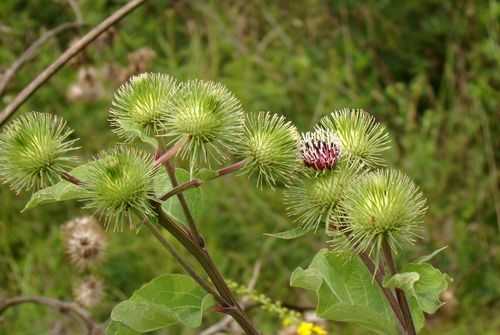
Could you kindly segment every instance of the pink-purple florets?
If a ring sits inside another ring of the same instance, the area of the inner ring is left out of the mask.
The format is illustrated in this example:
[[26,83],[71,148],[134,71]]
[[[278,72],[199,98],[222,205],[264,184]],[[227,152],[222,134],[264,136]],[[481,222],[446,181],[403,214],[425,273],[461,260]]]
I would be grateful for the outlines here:
[[341,155],[341,144],[339,138],[332,132],[323,129],[319,129],[315,131],[303,134],[301,140],[299,149],[305,166],[320,171],[329,170],[334,168],[339,160]]

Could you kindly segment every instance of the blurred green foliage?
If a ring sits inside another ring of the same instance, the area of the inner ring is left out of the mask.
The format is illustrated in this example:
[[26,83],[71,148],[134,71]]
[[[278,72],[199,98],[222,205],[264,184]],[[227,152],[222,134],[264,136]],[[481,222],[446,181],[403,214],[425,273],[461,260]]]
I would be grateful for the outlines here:
[[[404,257],[411,259],[445,245],[450,247],[433,261],[455,278],[447,307],[429,322],[426,332],[430,334],[499,334],[498,310],[500,306],[500,196],[497,168],[500,156],[500,2],[493,0],[464,0],[376,1],[346,0],[260,1],[171,1],[151,0],[116,26],[114,37],[96,42],[76,64],[68,65],[34,95],[18,113],[31,110],[56,113],[67,119],[81,139],[84,160],[117,141],[107,123],[110,95],[117,85],[109,76],[99,81],[103,93],[96,100],[69,101],[65,93],[76,80],[79,68],[126,67],[132,52],[146,47],[157,53],[149,70],[165,72],[181,78],[204,78],[222,81],[240,98],[248,112],[267,110],[287,115],[303,130],[309,129],[324,114],[345,106],[365,108],[389,127],[395,145],[390,158],[394,165],[404,170],[420,185],[429,199],[430,213],[426,219],[426,238]],[[326,237],[321,233],[294,241],[277,241],[264,237],[264,233],[285,230],[291,225],[285,216],[280,191],[259,191],[244,177],[231,177],[209,184],[205,191],[201,229],[207,236],[209,248],[228,277],[244,283],[249,279],[255,260],[263,259],[263,267],[257,289],[290,304],[309,305],[313,302],[302,291],[290,289],[287,281],[295,266],[307,266],[317,249],[325,246]],[[69,218],[83,214],[78,202],[47,206],[19,214],[28,195],[15,196],[5,185],[0,190],[0,297],[35,294],[70,299],[72,279],[79,277],[68,264],[62,250],[59,227]],[[96,319],[106,320],[111,307],[153,276],[179,269],[145,231],[109,234],[110,246],[106,263],[99,270],[107,286],[105,303],[94,312]],[[65,0],[34,1],[4,0],[0,2],[0,69],[5,69],[43,32],[62,23],[74,20],[74,14]],[[59,317],[41,307],[27,305],[10,311],[0,318],[0,334],[46,334]],[[78,32],[68,31],[47,43],[34,60],[21,69],[9,86],[1,102],[3,106],[38,73],[63,51]],[[125,0],[77,0],[86,23],[93,27]],[[255,309],[253,315],[265,333],[275,333],[280,324]],[[340,325],[332,325],[332,333],[361,334]],[[174,329],[170,334],[188,334],[186,330]]]

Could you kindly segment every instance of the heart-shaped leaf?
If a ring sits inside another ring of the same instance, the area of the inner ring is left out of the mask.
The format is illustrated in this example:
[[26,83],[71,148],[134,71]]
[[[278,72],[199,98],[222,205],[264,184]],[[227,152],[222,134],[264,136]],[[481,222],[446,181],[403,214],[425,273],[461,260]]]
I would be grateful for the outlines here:
[[116,305],[111,314],[111,319],[139,332],[146,332],[161,329],[179,323],[192,328],[197,327],[201,325],[203,311],[213,305],[213,298],[200,288],[191,277],[179,274],[167,274],[157,277],[133,293],[131,298]]

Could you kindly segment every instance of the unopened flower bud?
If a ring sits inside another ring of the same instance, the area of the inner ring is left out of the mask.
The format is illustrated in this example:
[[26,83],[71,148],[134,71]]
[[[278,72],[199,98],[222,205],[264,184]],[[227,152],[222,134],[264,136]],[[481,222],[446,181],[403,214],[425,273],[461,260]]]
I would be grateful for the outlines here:
[[262,113],[252,114],[248,117],[245,128],[245,134],[241,142],[239,154],[243,156],[246,163],[242,171],[251,175],[256,175],[258,187],[266,184],[272,186],[279,184],[289,184],[294,178],[299,167],[299,162],[297,149],[298,133],[294,126],[282,116],[261,112]]
[[335,133],[340,140],[343,153],[353,159],[359,160],[367,166],[373,168],[385,165],[384,154],[390,147],[390,139],[385,127],[379,123],[369,114],[360,109],[342,109],[320,119],[320,127]]
[[95,209],[98,215],[103,216],[107,225],[113,224],[113,228],[118,229],[125,221],[132,225],[136,218],[140,220],[154,216],[151,204],[151,200],[155,197],[154,188],[154,183],[160,168],[155,164],[152,156],[142,151],[133,148],[120,147],[100,154],[90,166],[87,176],[83,179],[86,192],[84,199],[87,201],[86,208]]
[[70,152],[77,149],[73,145],[78,140],[69,138],[73,131],[66,127],[66,122],[57,116],[49,114],[33,112],[22,116],[10,123],[0,134],[0,179],[9,184],[14,191],[19,192],[26,190],[34,190],[46,187],[58,180],[61,174],[68,171],[75,161],[74,157],[69,156]]
[[380,254],[381,242],[385,238],[395,253],[401,246],[413,244],[420,235],[424,216],[426,211],[426,201],[423,195],[416,185],[404,174],[396,170],[378,170],[366,174],[353,183],[347,192],[341,204],[342,209],[345,214],[337,235],[340,239],[334,239],[333,244],[341,248],[349,247],[358,252],[375,252],[375,256]]
[[235,151],[235,145],[239,140],[243,131],[243,109],[238,99],[222,84],[208,81],[194,80],[185,83],[168,106],[168,111],[165,123],[165,136],[169,137],[173,143],[183,139],[189,139],[182,149],[181,156],[190,158],[192,163],[203,161],[207,162],[210,158],[220,161],[227,158],[228,154]]
[[115,94],[110,111],[110,120],[115,132],[123,139],[127,141],[131,141],[142,136],[152,137],[158,134],[168,111],[165,106],[173,97],[178,90],[179,86],[175,78],[168,75],[156,73],[143,73],[132,77],[124,84],[119,88]]

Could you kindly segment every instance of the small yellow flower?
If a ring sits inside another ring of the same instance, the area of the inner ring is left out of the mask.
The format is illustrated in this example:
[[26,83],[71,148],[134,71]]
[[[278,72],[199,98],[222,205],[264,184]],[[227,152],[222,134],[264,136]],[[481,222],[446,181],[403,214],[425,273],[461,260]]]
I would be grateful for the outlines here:
[[306,322],[301,322],[298,328],[297,329],[297,334],[300,335],[313,335],[313,330],[314,326],[312,323]]
[[313,327],[313,330],[314,334],[319,335],[327,335],[327,331],[323,328],[320,326],[317,325]]

